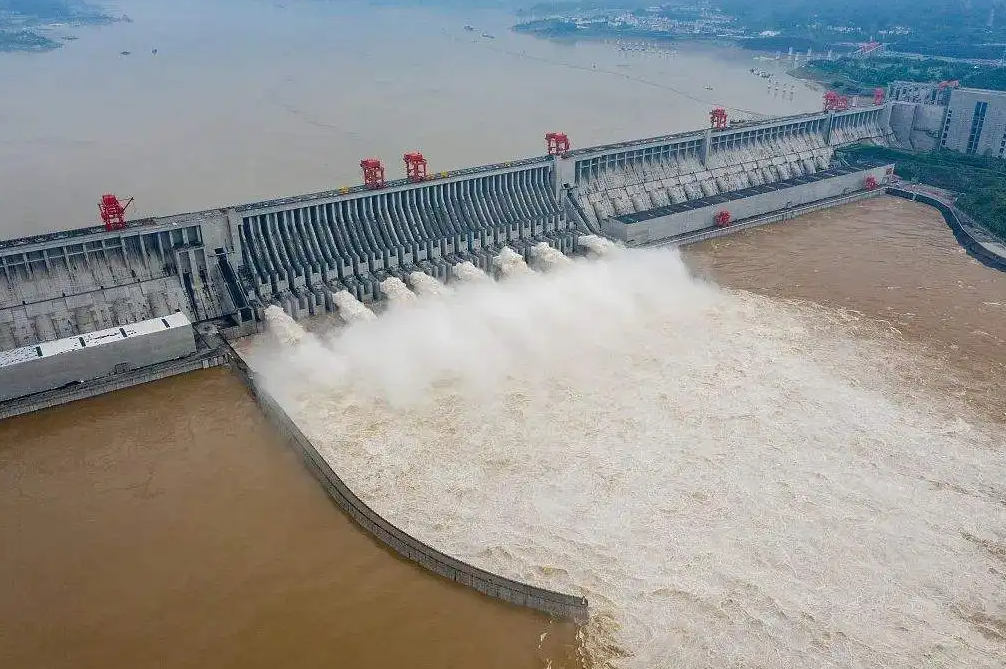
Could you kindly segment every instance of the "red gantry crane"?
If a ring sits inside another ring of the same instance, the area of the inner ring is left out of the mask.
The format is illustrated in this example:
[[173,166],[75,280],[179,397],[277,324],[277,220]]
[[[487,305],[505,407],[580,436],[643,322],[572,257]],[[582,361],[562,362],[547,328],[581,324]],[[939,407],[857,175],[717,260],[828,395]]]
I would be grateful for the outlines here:
[[710,115],[710,121],[712,129],[725,129],[728,125],[727,111],[722,107],[718,107],[711,110]]
[[367,188],[376,189],[383,187],[385,184],[385,170],[380,160],[376,158],[367,158],[360,161],[360,166],[363,171],[364,183]]
[[824,106],[824,111],[846,111],[849,107],[849,99],[846,95],[841,95],[833,91],[829,91],[823,96]]
[[100,216],[105,225],[105,229],[109,231],[118,230],[126,228],[125,214],[127,209],[133,201],[132,196],[123,204],[114,194],[106,193],[101,198],[98,204]]
[[555,155],[564,156],[570,149],[570,142],[567,135],[561,132],[548,132],[545,136],[548,155]]
[[415,182],[422,181],[428,178],[427,173],[427,168],[428,162],[420,152],[410,152],[403,155],[406,169],[406,176],[409,181]]

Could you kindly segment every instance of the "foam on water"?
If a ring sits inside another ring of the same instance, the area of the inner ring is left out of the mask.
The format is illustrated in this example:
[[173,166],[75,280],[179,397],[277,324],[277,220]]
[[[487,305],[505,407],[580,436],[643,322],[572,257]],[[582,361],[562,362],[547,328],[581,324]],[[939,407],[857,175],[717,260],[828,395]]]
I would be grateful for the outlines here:
[[564,266],[572,262],[572,260],[560,251],[554,248],[545,242],[540,242],[531,247],[531,254],[535,261],[537,266],[546,270]]
[[344,290],[334,294],[332,298],[338,310],[340,317],[348,324],[359,322],[373,321],[376,317],[372,310],[361,302],[349,292]]
[[471,283],[476,282],[486,282],[490,280],[489,276],[479,268],[469,261],[464,261],[453,266],[452,269],[453,274],[459,281]]
[[390,304],[395,305],[410,304],[416,300],[416,296],[406,285],[402,280],[396,277],[390,277],[380,282],[381,289],[387,297]]
[[525,275],[532,271],[528,267],[523,257],[508,246],[504,246],[498,254],[492,260],[493,264],[500,272],[502,276],[507,277]]
[[415,271],[409,275],[409,282],[418,295],[423,296],[434,296],[443,295],[449,293],[450,289],[435,278],[423,272]]
[[359,322],[321,341],[307,335],[252,362],[350,487],[393,522],[442,550],[497,573],[590,598],[592,617],[581,639],[594,665],[625,668],[704,667],[838,668],[1001,667],[1006,599],[1003,554],[1006,541],[1006,467],[1002,437],[976,421],[947,417],[916,387],[913,399],[896,387],[886,365],[899,359],[925,373],[910,351],[851,337],[842,319],[827,311],[719,289],[692,279],[673,250],[625,251],[588,263],[576,263],[520,281],[462,283],[450,296],[387,312],[374,322]]

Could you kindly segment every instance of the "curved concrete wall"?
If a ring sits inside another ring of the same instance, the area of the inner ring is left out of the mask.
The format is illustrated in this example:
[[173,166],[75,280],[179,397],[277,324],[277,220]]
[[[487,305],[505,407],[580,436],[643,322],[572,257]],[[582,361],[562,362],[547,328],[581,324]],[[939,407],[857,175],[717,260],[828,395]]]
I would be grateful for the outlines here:
[[332,498],[352,519],[378,539],[401,555],[444,577],[490,596],[515,604],[539,610],[561,618],[582,622],[588,618],[588,604],[587,599],[544,589],[506,578],[478,568],[444,554],[394,526],[356,496],[334,471],[271,395],[255,383],[254,373],[234,354],[235,365],[267,416],[286,435]]
[[924,203],[939,210],[958,241],[966,251],[980,262],[988,267],[1002,271],[1006,271],[1006,258],[996,254],[989,250],[964,227],[955,210],[944,203],[932,197],[912,191],[895,188],[887,188],[885,193],[899,197]]

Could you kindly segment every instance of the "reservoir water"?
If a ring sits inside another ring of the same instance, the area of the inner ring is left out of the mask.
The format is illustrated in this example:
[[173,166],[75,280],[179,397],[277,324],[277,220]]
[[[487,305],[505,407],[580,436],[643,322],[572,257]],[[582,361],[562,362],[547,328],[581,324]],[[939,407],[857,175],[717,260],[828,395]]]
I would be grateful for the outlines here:
[[[135,22],[74,32],[81,38],[56,53],[0,56],[0,90],[18,92],[0,102],[0,237],[96,224],[98,198],[105,191],[136,198],[133,216],[167,214],[331,189],[361,182],[360,159],[373,156],[383,159],[390,176],[403,176],[402,153],[420,149],[429,160],[432,172],[544,154],[544,133],[556,130],[567,132],[576,147],[688,130],[706,125],[713,104],[730,106],[732,117],[748,116],[733,107],[769,114],[790,114],[819,109],[821,94],[778,72],[798,86],[793,101],[766,93],[764,80],[748,72],[754,62],[749,53],[705,47],[681,47],[674,56],[622,52],[603,44],[559,45],[508,32],[514,17],[490,11],[381,6],[342,1],[184,0],[123,0],[115,4]],[[473,37],[462,29],[467,22],[496,36],[491,40]]]

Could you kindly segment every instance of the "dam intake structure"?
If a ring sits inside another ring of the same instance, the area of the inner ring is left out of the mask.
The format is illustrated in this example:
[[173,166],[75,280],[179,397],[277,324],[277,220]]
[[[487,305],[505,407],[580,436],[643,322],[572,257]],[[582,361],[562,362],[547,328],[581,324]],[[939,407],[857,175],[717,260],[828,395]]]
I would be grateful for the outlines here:
[[492,260],[507,246],[528,263],[535,245],[544,243],[566,256],[578,252],[577,236],[588,233],[639,246],[718,226],[724,212],[735,221],[867,189],[870,177],[875,185],[885,184],[890,169],[881,165],[847,167],[834,164],[834,147],[864,139],[886,145],[890,137],[889,104],[870,108],[799,115],[593,147],[484,166],[197,212],[132,221],[111,230],[98,226],[0,242],[0,350],[15,349],[182,312],[194,323],[211,321],[229,338],[251,333],[260,326],[266,306],[277,304],[296,320],[338,310],[348,295],[365,304],[387,298],[383,283],[393,276],[407,284],[416,271],[448,283],[473,268],[494,274]]

